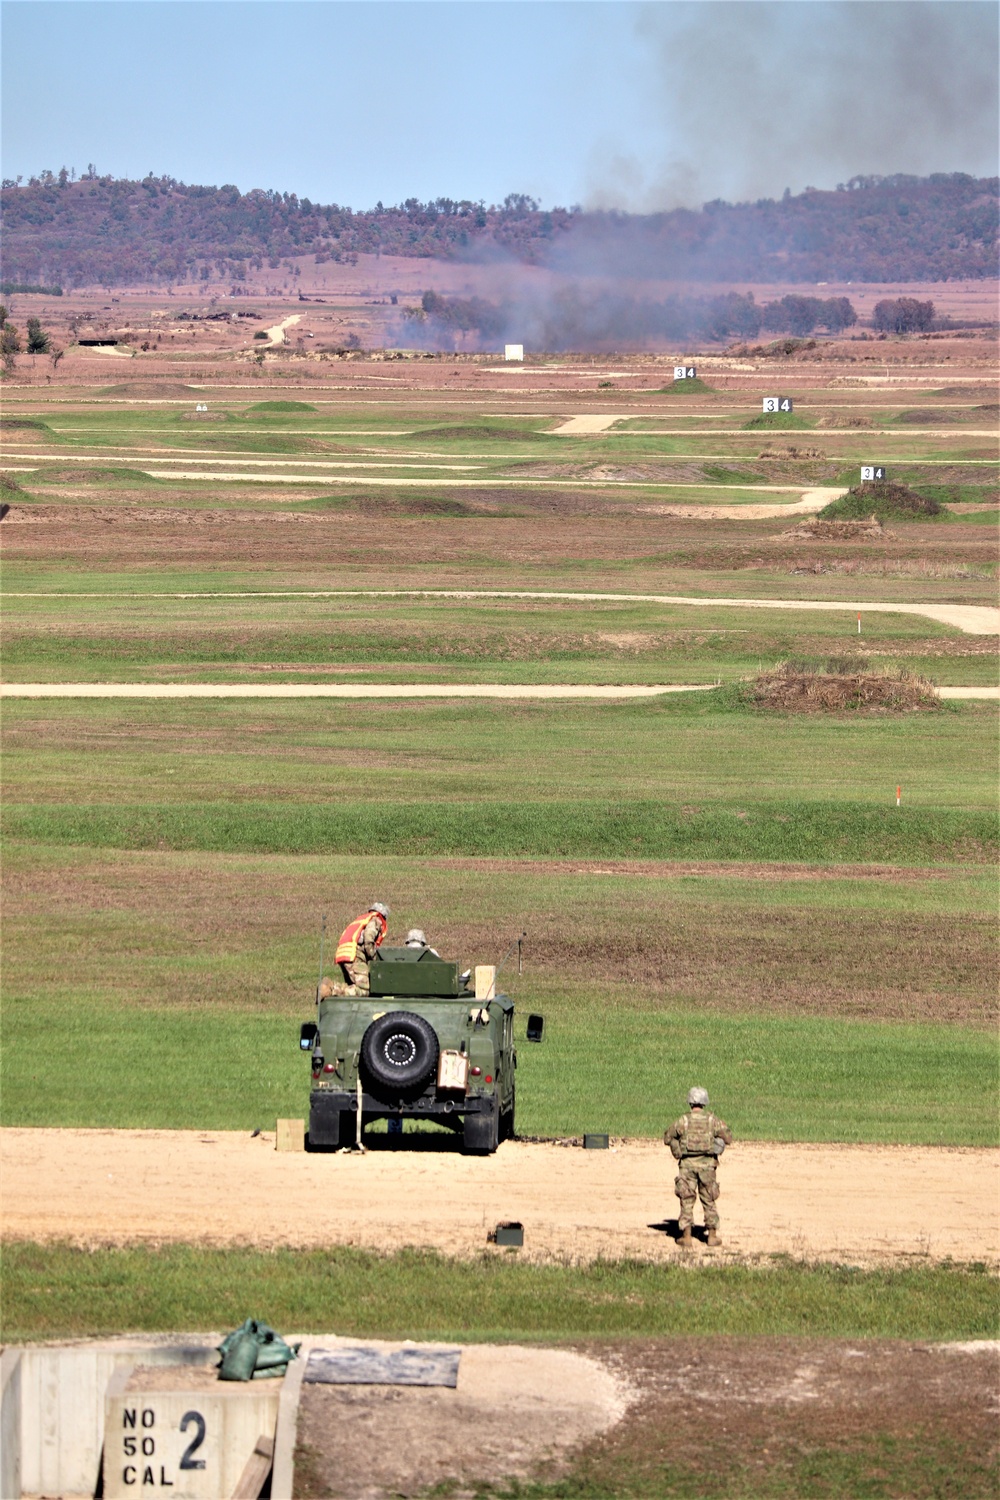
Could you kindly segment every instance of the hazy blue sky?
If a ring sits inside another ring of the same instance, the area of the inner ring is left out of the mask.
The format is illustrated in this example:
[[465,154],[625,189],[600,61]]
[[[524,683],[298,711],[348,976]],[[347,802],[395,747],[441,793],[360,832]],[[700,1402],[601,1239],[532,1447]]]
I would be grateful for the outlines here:
[[530,192],[548,205],[578,202],[648,209],[704,200],[780,194],[784,187],[829,186],[860,172],[997,171],[997,7],[979,0],[672,0],[651,4],[594,0],[80,0],[9,0],[3,7],[3,174],[14,177],[63,166],[138,177],[150,170],[195,182],[281,189],[358,208],[438,195],[498,201],[512,191]]

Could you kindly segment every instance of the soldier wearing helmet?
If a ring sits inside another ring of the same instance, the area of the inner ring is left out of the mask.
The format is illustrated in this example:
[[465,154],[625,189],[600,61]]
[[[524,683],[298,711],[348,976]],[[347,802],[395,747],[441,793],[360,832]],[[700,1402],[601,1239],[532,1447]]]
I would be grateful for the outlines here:
[[715,1205],[720,1191],[716,1174],[717,1161],[725,1147],[732,1142],[732,1134],[725,1122],[709,1111],[709,1095],[703,1087],[692,1087],[688,1094],[688,1112],[675,1121],[664,1134],[664,1141],[679,1164],[674,1190],[680,1201],[678,1224],[681,1231],[681,1247],[692,1249],[692,1226],[696,1198],[701,1197],[708,1246],[719,1246],[719,1216]]
[[424,929],[414,928],[408,931],[405,940],[405,947],[409,949],[418,949],[426,951],[436,958],[440,957],[438,951],[429,946]]
[[388,926],[389,907],[376,901],[364,912],[347,925],[338,942],[335,959],[341,970],[350,993],[369,994],[369,966],[386,934]]

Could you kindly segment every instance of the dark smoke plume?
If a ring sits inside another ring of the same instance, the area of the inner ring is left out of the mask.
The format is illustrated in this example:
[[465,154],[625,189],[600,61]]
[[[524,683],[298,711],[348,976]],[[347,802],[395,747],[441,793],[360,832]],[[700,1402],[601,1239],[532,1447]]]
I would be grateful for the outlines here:
[[639,35],[655,66],[655,87],[650,106],[663,123],[663,158],[651,170],[615,142],[608,142],[591,165],[587,205],[649,212],[696,204],[718,197],[740,200],[779,195],[784,188],[829,187],[854,175],[964,171],[980,176],[996,173],[998,98],[998,13],[996,5],[972,0],[733,0],[700,0],[696,3],[643,5],[638,20]]

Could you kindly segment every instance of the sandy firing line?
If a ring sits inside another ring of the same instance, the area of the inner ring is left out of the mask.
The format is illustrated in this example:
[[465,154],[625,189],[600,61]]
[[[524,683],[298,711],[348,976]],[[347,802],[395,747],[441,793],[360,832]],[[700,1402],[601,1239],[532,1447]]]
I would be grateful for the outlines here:
[[[465,1158],[445,1139],[441,1151],[384,1150],[324,1155],[276,1154],[273,1135],[208,1131],[8,1129],[0,1136],[5,1192],[4,1234],[9,1237],[96,1243],[179,1241],[307,1246],[350,1244],[385,1250],[414,1245],[470,1257],[486,1250],[486,1230],[505,1218],[525,1223],[525,1256],[590,1261],[600,1256],[666,1259],[682,1254],[657,1224],[676,1216],[673,1160],[659,1142],[633,1141],[603,1153],[548,1144],[506,1143],[491,1159]],[[720,1166],[725,1252],[742,1257],[783,1252],[805,1258],[862,1263],[913,1256],[998,1261],[998,1225],[982,1204],[997,1199],[1000,1151],[986,1149],[752,1143],[735,1144]]]

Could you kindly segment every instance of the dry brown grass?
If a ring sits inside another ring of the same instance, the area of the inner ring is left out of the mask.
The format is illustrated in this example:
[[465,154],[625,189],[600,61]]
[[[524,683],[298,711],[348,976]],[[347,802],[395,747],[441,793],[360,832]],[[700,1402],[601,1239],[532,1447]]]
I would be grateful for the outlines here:
[[915,674],[890,668],[873,670],[862,668],[856,661],[828,662],[826,670],[817,670],[797,662],[784,662],[761,674],[748,687],[748,696],[757,706],[791,712],[821,713],[838,712],[903,712],[937,709],[941,701],[933,684]]
[[824,428],[859,429],[872,428],[872,421],[865,416],[841,414],[837,413],[825,416],[820,418],[817,425]]
[[882,541],[895,539],[895,534],[885,528],[876,516],[872,515],[868,519],[844,521],[826,521],[813,517],[803,521],[783,536],[804,539],[855,540],[869,540]]
[[931,1500],[954,1487],[970,1500],[995,1496],[997,1441],[994,1421],[965,1396],[975,1380],[995,1382],[996,1352],[985,1345],[973,1352],[947,1353],[919,1343],[718,1337],[711,1339],[675,1338],[628,1344],[577,1345],[628,1379],[637,1397],[623,1421],[582,1450],[567,1490],[547,1489],[544,1494],[702,1496],[714,1500],[775,1500],[782,1496],[908,1496],[912,1500]]
[[813,459],[826,457],[822,450],[811,447],[798,447],[794,445],[781,446],[768,446],[757,456],[761,459]]
[[[337,903],[345,909],[370,899],[370,888],[391,890],[394,931],[420,920],[442,953],[466,956],[503,952],[527,909],[532,913],[525,969],[534,992],[602,993],[616,1008],[655,1010],[681,1004],[693,1010],[749,1015],[804,1015],[984,1026],[996,1018],[998,950],[992,911],[952,910],[947,890],[910,913],[880,898],[886,884],[924,889],[950,879],[942,869],[840,865],[822,871],[741,865],[719,874],[711,864],[433,858],[362,860],[346,880],[334,877]],[[315,982],[311,943],[326,877],[311,857],[116,851],[37,856],[17,850],[7,856],[5,911],[10,964],[36,994],[54,986],[71,958],[75,984],[108,994],[126,994],[134,1004],[210,1008],[241,1003],[250,982],[273,1010],[293,1016],[301,1010],[304,983]],[[844,879],[869,882],[870,900],[856,909],[823,898],[822,887]],[[789,904],[781,898],[781,887],[806,880],[816,896]],[[135,988],[134,953],[150,954],[140,991]],[[673,893],[663,884],[678,877],[705,884]],[[637,906],[644,916],[637,936],[633,925]]]

